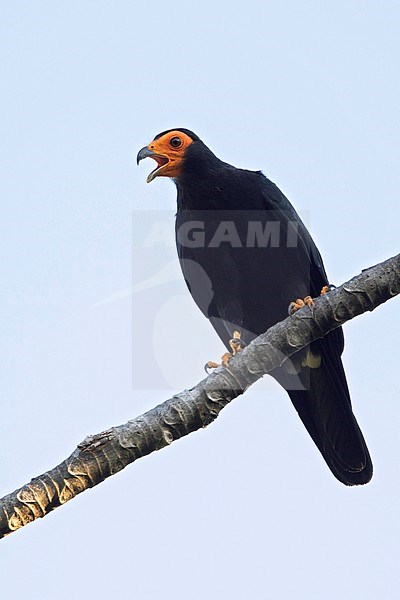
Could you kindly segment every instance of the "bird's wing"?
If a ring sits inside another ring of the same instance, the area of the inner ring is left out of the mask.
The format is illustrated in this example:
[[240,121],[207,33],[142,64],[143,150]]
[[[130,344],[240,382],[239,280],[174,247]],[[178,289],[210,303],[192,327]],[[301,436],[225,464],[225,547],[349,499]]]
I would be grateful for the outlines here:
[[[301,419],[334,475],[347,486],[367,483],[372,477],[372,462],[364,438],[353,413],[350,396],[341,357],[344,346],[344,338],[342,328],[337,328],[321,339],[311,344],[310,349],[313,356],[320,356],[320,364],[311,368],[304,363],[304,353],[300,352],[297,363],[303,362],[301,369],[293,374],[284,366],[271,373],[287,391]],[[287,199],[273,183],[267,180],[265,184],[266,203],[269,209],[278,211],[282,219],[288,222],[288,227],[297,227],[299,249],[308,258],[310,265],[310,294],[314,297],[318,296],[322,288],[328,281],[321,256],[308,231]],[[295,354],[290,365],[297,364]]]
[[277,186],[267,178],[263,178],[262,191],[265,209],[269,211],[271,215],[276,214],[279,219],[283,222],[292,233],[293,237],[297,239],[298,247],[298,251],[302,253],[310,265],[310,287],[309,294],[315,297],[320,294],[322,287],[328,284],[328,280],[321,255],[307,228],[298,214],[290,202]]
[[[234,327],[243,326],[243,307],[241,302],[242,292],[241,287],[242,277],[235,261],[231,259],[229,247],[222,244],[217,250],[204,247],[193,247],[189,244],[181,243],[177,235],[177,250],[181,268],[185,281],[190,293],[200,310],[210,321],[229,350],[229,341],[232,337]],[[178,212],[176,222],[176,231],[191,216],[182,212]]]

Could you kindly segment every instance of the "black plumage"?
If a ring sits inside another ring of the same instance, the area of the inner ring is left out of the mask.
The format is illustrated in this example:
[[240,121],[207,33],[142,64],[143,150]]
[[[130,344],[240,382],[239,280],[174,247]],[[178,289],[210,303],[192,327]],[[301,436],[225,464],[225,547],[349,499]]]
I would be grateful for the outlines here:
[[[179,174],[176,178],[178,209],[176,219],[177,250],[183,273],[192,296],[203,313],[210,320],[227,349],[234,330],[240,331],[246,344],[288,315],[289,302],[309,295],[317,297],[328,281],[320,254],[309,233],[291,204],[278,187],[261,173],[236,168],[218,159],[196,135],[185,129],[180,129],[194,141],[186,149]],[[301,419],[334,475],[347,486],[367,483],[372,478],[372,464],[367,447],[352,410],[349,392],[341,358],[344,345],[343,331],[340,327],[295,355],[271,374],[286,389]]]

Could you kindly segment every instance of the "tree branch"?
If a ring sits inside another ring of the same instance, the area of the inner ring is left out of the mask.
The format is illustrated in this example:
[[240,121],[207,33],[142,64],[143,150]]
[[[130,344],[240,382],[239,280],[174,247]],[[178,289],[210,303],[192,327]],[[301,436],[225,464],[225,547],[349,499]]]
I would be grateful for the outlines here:
[[85,439],[66,460],[51,470],[33,479],[27,484],[0,500],[0,538],[45,515],[87,489],[93,487],[139,458],[168,445],[180,438],[211,423],[231,400],[240,395],[257,380],[281,364],[288,357],[313,341],[322,337],[332,330],[366,311],[370,311],[400,293],[400,254],[367,270],[329,293],[316,299],[313,311],[305,307],[259,336],[247,347],[232,359],[228,368],[219,368],[193,388],[176,395],[144,414],[126,423]]

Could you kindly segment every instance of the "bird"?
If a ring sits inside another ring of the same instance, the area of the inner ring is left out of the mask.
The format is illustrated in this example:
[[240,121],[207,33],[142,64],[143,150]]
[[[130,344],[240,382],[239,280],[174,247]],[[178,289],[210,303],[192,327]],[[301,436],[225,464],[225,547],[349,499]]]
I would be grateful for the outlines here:
[[[177,190],[177,208],[175,228],[177,251],[184,278],[194,301],[212,325],[228,351],[235,353],[271,327],[288,316],[288,305],[292,312],[305,303],[312,307],[312,298],[330,290],[329,282],[320,253],[310,234],[295,209],[280,189],[261,172],[238,168],[218,158],[196,134],[184,127],[163,131],[137,153],[137,164],[148,156],[156,161],[156,167],[147,177],[148,184],[158,177],[172,178]],[[343,330],[339,327],[283,361],[281,365],[270,373],[287,392],[301,420],[334,476],[347,486],[366,484],[372,479],[373,468],[367,445],[353,412],[348,385],[341,357],[344,347]]]

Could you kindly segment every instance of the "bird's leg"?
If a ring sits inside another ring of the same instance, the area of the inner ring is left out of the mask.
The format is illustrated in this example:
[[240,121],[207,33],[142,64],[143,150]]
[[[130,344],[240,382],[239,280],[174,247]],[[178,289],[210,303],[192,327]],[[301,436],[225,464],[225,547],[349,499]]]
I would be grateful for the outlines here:
[[233,332],[233,337],[229,342],[229,344],[232,350],[232,354],[233,356],[239,352],[242,348],[246,346],[245,342],[241,339],[241,334],[238,330]]
[[311,296],[310,297],[309,295],[304,298],[304,304],[310,308],[311,309],[313,308],[314,304],[314,302]]
[[221,364],[226,367],[227,367],[229,363],[232,356],[232,354],[228,352],[225,352],[221,358]]
[[[311,308],[313,304],[312,297],[308,296],[304,298],[304,300],[299,298],[289,304],[288,312],[289,316],[293,315],[296,311],[302,308],[306,305],[307,305]],[[310,306],[309,300],[311,300],[311,304]]]
[[214,369],[222,365],[220,364],[222,363],[217,363],[213,361],[209,361],[205,364],[204,368],[205,370],[209,375],[209,370],[212,369]]
[[[307,306],[311,309],[313,308],[314,304],[312,297],[308,295],[303,299],[298,299],[290,303],[288,313],[289,311],[289,316],[293,314],[302,307]],[[336,288],[334,285],[329,284],[324,286],[321,290],[320,295],[324,295]]]
[[337,287],[332,284],[328,284],[328,285],[323,286],[322,291],[321,289],[320,295],[324,295],[336,288]]
[[227,367],[231,358],[237,354],[242,348],[246,346],[246,344],[241,338],[241,333],[238,331],[233,331],[233,338],[228,342],[232,350],[232,353],[228,352],[224,353],[224,354],[221,358],[221,363],[217,363],[212,361],[208,361],[205,366],[206,373],[209,373],[209,369],[213,369],[218,367],[222,365],[223,366]]

